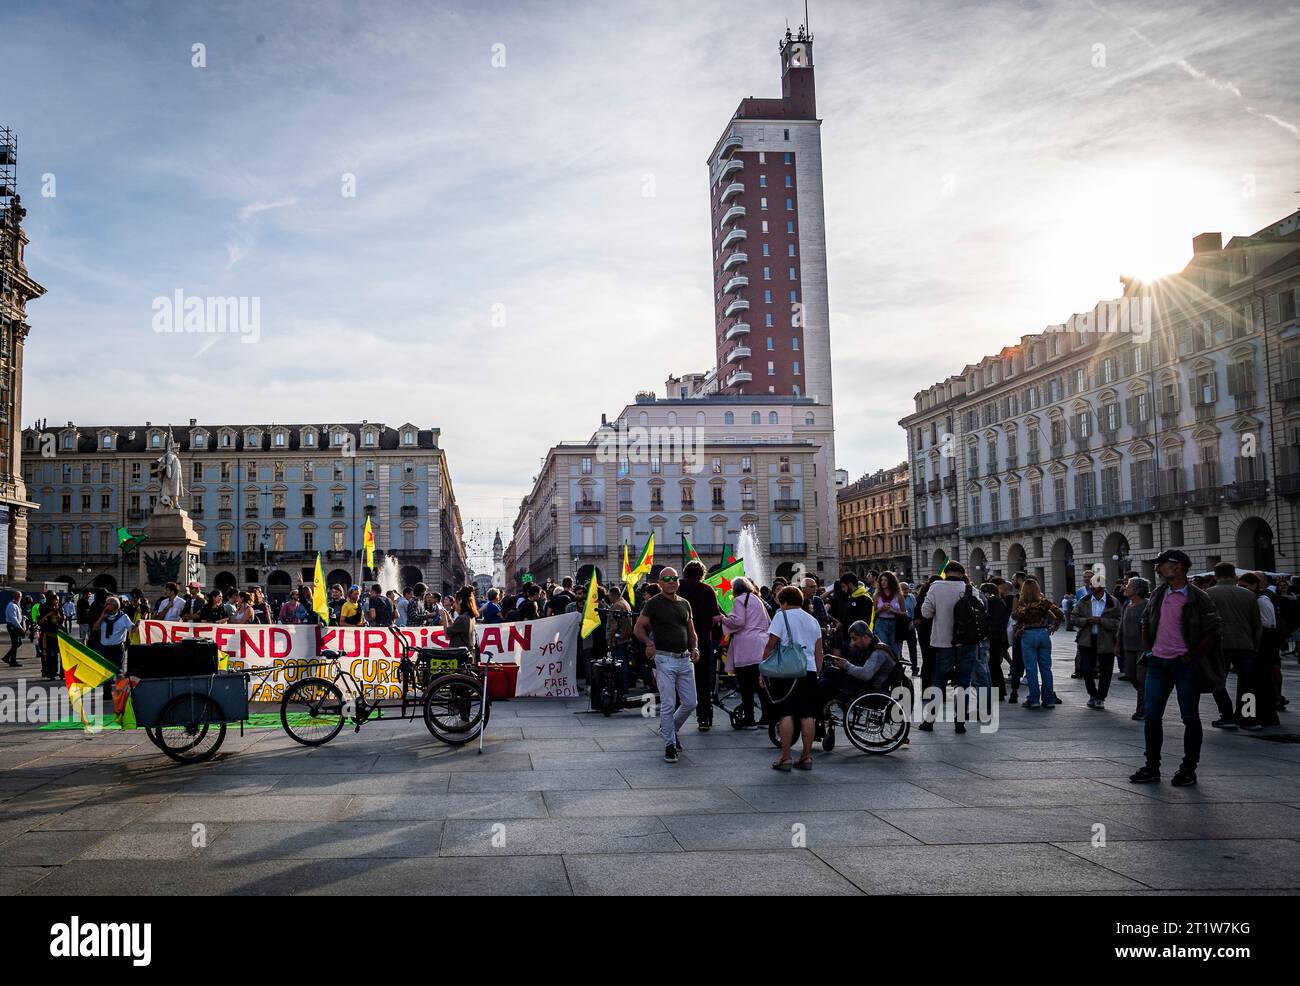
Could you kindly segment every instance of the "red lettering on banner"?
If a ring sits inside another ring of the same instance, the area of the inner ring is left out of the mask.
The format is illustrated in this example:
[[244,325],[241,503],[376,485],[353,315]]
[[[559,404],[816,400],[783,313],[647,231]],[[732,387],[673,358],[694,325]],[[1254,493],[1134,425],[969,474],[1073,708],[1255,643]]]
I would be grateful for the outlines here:
[[526,651],[531,649],[531,623],[507,624],[509,639],[507,649],[513,651],[517,647]]
[[364,647],[367,657],[372,656],[372,651],[376,651],[386,657],[392,656],[388,645],[392,636],[386,631],[377,629],[369,629],[364,632]]
[[337,629],[330,628],[320,632],[319,643],[320,650],[335,650],[339,649],[339,644],[336,638],[339,632]]
[[213,638],[216,641],[218,650],[222,652],[229,652],[233,649],[227,646],[232,636],[237,636],[237,631],[233,631],[228,628],[219,626],[214,629]]
[[480,641],[480,650],[492,649],[498,652],[502,650],[500,630],[497,626],[486,626],[483,629]]
[[272,658],[288,658],[292,652],[292,637],[288,630],[278,627],[270,627],[270,649]]
[[260,658],[264,658],[266,654],[266,640],[262,631],[254,631],[242,630],[240,634],[241,645],[238,653],[242,653],[246,650]]

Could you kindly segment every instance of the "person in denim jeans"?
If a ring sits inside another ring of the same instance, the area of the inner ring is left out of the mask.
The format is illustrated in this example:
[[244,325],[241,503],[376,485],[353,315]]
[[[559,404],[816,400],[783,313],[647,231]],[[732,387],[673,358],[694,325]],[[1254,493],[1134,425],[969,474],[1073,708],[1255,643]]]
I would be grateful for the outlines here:
[[664,761],[677,763],[677,755],[682,749],[678,733],[697,705],[694,665],[701,658],[690,604],[678,595],[679,578],[675,569],[665,567],[657,580],[661,592],[645,602],[633,630],[634,636],[646,646],[646,659],[654,661],[659,697],[661,734],[665,744]]
[[1131,783],[1159,783],[1163,737],[1163,716],[1171,693],[1176,693],[1184,731],[1184,757],[1171,782],[1175,786],[1195,786],[1203,733],[1199,711],[1200,693],[1224,687],[1226,676],[1220,651],[1221,617],[1209,595],[1186,580],[1191,558],[1179,550],[1168,550],[1158,557],[1154,567],[1165,583],[1154,592],[1142,616],[1143,638],[1149,649],[1146,654],[1145,709],[1145,765],[1130,777]]
[[1022,586],[1019,600],[1013,613],[1029,694],[1023,707],[1027,709],[1052,708],[1055,703],[1051,661],[1051,637],[1064,618],[1060,609],[1045,598],[1036,579],[1026,578]]
[[[954,639],[956,606],[970,591],[972,603],[982,606],[983,600],[969,583],[963,566],[956,562],[950,562],[945,571],[946,578],[931,584],[922,603],[921,616],[931,618],[930,641],[935,653],[935,670],[929,686],[939,690],[941,698],[937,708],[931,702],[925,710],[919,729],[931,732],[937,712],[944,707],[943,697],[949,676],[955,672],[957,687],[965,689],[970,687],[979,657],[979,644],[962,644]],[[956,733],[966,733],[965,723],[960,715],[956,722]]]

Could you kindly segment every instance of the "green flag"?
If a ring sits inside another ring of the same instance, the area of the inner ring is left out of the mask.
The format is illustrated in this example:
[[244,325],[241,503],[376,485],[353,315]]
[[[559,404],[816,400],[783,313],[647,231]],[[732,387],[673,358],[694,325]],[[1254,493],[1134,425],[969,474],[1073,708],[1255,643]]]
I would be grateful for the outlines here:
[[710,573],[720,571],[737,560],[732,551],[732,546],[728,543],[723,542],[722,548],[719,561],[709,569]]
[[687,536],[682,532],[681,537],[683,564],[693,561],[701,561],[700,557]]
[[734,598],[732,585],[735,579],[745,575],[743,559],[739,559],[707,576],[704,581],[713,588],[717,596],[719,607],[724,614],[728,614],[732,611]]
[[131,535],[128,529],[124,527],[118,527],[117,531],[119,547],[123,553],[128,553],[132,551],[147,539],[148,535],[143,535],[135,536]]

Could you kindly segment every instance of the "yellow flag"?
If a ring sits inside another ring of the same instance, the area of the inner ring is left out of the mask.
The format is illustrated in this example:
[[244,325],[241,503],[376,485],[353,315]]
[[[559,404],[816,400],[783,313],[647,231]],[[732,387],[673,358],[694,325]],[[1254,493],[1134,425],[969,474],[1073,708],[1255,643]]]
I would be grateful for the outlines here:
[[70,637],[61,630],[57,632],[57,641],[64,678],[70,702],[84,726],[89,729],[92,725],[84,705],[84,698],[95,693],[98,688],[116,675],[119,668],[92,649]]
[[597,586],[595,577],[593,572],[589,585],[581,629],[581,638],[586,639],[601,624],[597,610]]
[[375,541],[370,516],[367,514],[363,535],[363,542],[365,562],[366,567],[373,571],[374,565],[374,557]]
[[319,616],[321,625],[329,625],[329,610],[320,554],[318,550],[315,566],[312,606],[313,611]]
[[643,548],[641,555],[632,573],[634,577],[639,579],[642,576],[649,574],[653,566],[654,550],[654,535],[652,531],[646,544]]
[[633,574],[629,561],[629,550],[628,545],[624,543],[624,553],[622,573],[622,580],[625,584],[627,595],[627,600],[630,606],[635,607],[634,585],[638,578]]

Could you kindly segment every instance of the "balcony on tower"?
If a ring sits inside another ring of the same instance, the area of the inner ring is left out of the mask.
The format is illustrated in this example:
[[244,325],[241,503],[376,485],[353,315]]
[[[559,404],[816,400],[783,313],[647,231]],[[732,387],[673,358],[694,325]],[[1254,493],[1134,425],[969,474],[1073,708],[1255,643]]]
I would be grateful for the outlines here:
[[743,345],[739,345],[732,348],[725,356],[724,362],[729,363],[750,357],[752,354],[750,347]]
[[746,211],[745,206],[736,205],[728,209],[723,215],[720,224],[720,229],[725,227],[729,224],[745,217]]
[[747,276],[743,275],[735,275],[728,280],[724,286],[723,291],[724,294],[729,294],[749,285],[749,280]]
[[724,341],[729,341],[740,336],[749,334],[751,330],[751,326],[747,323],[743,322],[737,322],[728,328],[724,336]]
[[[746,252],[737,251],[731,253],[725,258],[721,269],[724,273],[748,261],[748,256]],[[733,230],[732,233],[739,232],[745,232],[742,230]]]
[[719,174],[719,181],[742,170],[743,166],[743,160],[734,158],[726,163],[722,168]]
[[727,185],[722,194],[720,200],[724,204],[730,199],[744,192],[744,184],[741,182],[732,182]]
[[721,249],[727,249],[735,243],[742,241],[747,238],[747,231],[742,228],[732,228],[721,242]]
[[752,381],[752,375],[749,371],[742,369],[737,369],[727,377],[724,386],[730,387],[736,384],[749,382]]
[[724,311],[724,317],[731,317],[739,312],[749,310],[751,304],[743,298],[737,298],[730,303]]
[[736,151],[744,146],[743,138],[738,134],[734,133],[727,136],[724,140],[719,151],[719,156],[720,160],[726,159]]

